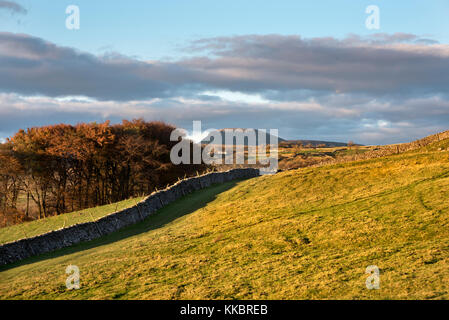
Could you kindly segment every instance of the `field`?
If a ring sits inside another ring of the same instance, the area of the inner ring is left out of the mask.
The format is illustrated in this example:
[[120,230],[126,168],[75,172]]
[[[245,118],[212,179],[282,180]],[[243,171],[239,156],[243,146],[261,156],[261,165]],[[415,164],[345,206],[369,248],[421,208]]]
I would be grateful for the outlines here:
[[[345,146],[329,147],[306,147],[291,143],[280,143],[277,150],[278,152],[278,167],[282,170],[287,170],[296,169],[325,164],[331,160],[340,160],[349,161],[344,157],[359,155],[376,149],[376,146],[361,146],[357,145],[349,147]],[[261,150],[256,148],[249,148],[245,145],[242,159],[245,163],[244,165],[238,164],[229,165],[227,164],[216,165],[221,170],[227,170],[232,168],[245,167],[263,167],[264,165],[258,162],[259,158],[257,154]],[[222,154],[233,154],[233,157],[236,157],[236,146],[231,147],[227,147]],[[264,147],[264,151],[267,157],[271,157],[269,147]]]
[[[449,164],[448,139],[415,151],[376,159],[289,171],[239,182],[227,183],[196,192],[168,206],[141,223],[101,239],[37,257],[0,269],[0,299],[367,299],[449,299]],[[79,290],[67,290],[65,268],[71,264],[80,268],[81,286]],[[374,264],[380,268],[380,290],[367,290],[365,268]]]
[[81,223],[93,221],[97,220],[106,215],[116,211],[131,207],[143,199],[143,197],[139,197],[111,204],[64,214],[24,223],[2,228],[0,230],[0,244],[2,244],[21,239],[36,236],[51,231]]
[[281,143],[279,146],[279,168],[283,170],[297,169],[315,165],[319,165],[327,161],[354,155],[362,154],[377,148],[374,146],[331,147],[316,147],[314,148],[310,147],[306,148],[295,145],[286,145]]

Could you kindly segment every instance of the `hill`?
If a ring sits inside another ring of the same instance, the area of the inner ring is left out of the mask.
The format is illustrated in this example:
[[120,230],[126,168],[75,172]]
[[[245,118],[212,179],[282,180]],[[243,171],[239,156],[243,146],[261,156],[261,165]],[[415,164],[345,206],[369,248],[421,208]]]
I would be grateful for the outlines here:
[[[449,195],[449,140],[446,139],[412,151],[380,158],[288,171],[272,176],[265,176],[237,183],[229,183],[196,192],[166,207],[140,224],[107,237],[0,269],[0,298],[55,299],[296,299],[449,299],[449,208],[447,202]],[[68,291],[65,287],[65,269],[71,263],[80,268],[81,290]],[[374,264],[380,268],[380,290],[367,290],[365,268]]]
[[[313,147],[319,147],[317,146],[330,148],[335,147],[343,147],[348,146],[348,143],[338,142],[325,141],[315,140],[285,140],[284,143],[289,144],[303,145],[304,146],[310,145]],[[360,146],[362,145],[357,145]]]
[[[239,141],[234,137],[232,141],[226,141],[226,133],[228,133],[232,136],[235,132],[239,132],[236,130],[240,130],[244,133],[250,129],[238,128],[226,128],[217,130],[221,136],[219,140],[215,141],[211,132],[200,142],[203,144],[207,144],[212,143],[210,144],[233,145],[237,145]],[[254,143],[251,143],[246,136],[243,142],[245,146],[250,145],[259,145],[259,129],[252,129],[248,134],[253,133],[255,138]],[[277,137],[277,142],[279,143],[286,140],[279,137],[271,135],[268,130],[265,135],[265,143],[260,144],[268,144],[274,142]]]
[[[277,136],[278,143],[282,143],[290,145],[310,145],[314,147],[320,146],[323,147],[339,147],[348,146],[348,143],[337,142],[314,140],[287,140]],[[225,142],[225,136],[226,132],[230,132],[232,134],[233,130],[240,130],[244,131],[249,129],[241,128],[224,128],[219,130],[221,137],[218,143],[225,145],[230,144]],[[217,144],[209,133],[201,142],[202,144],[206,144],[212,142],[213,144]],[[270,135],[268,130],[265,137],[265,142],[273,141],[277,137]],[[254,128],[254,132],[256,137],[256,144],[259,144],[258,139],[259,130]],[[237,144],[235,137],[232,142],[233,146]],[[247,137],[245,139],[244,145],[248,145]]]

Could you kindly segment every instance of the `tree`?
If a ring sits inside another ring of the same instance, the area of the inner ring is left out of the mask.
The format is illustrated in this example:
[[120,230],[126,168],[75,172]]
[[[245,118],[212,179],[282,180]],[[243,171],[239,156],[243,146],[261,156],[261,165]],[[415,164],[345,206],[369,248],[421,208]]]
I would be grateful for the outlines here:
[[3,147],[0,160],[1,205],[5,208],[14,208],[20,191],[36,205],[38,218],[118,201],[139,195],[148,194],[155,189],[176,181],[181,177],[195,174],[204,170],[205,165],[173,165],[170,160],[170,148],[177,143],[170,141],[170,134],[175,128],[161,122],[149,122],[140,119],[131,121],[124,121],[120,124],[112,125],[108,122],[87,124],[83,123],[73,126],[64,124],[20,130]]

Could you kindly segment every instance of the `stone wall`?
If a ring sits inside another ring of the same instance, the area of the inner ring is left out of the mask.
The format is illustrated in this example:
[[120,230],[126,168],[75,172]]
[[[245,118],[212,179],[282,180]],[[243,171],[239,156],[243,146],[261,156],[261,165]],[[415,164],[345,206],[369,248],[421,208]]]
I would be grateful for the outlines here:
[[333,164],[344,163],[352,161],[365,160],[383,157],[391,155],[396,154],[402,153],[419,149],[433,143],[449,138],[449,131],[445,131],[424,138],[422,139],[407,143],[391,145],[379,146],[370,151],[360,154],[346,156],[321,162],[309,167],[319,167],[325,165]]
[[234,180],[252,178],[259,175],[259,170],[252,168],[244,168],[240,169],[235,169],[224,172],[215,172],[178,181],[177,183],[165,189],[153,193],[134,206],[105,216],[96,221],[79,224],[46,233],[32,238],[28,238],[5,244],[0,246],[0,265],[6,265],[33,256],[49,252],[76,244],[82,242],[89,241],[114,232],[123,228],[137,223],[154,213],[159,209],[189,193],[211,186],[212,184],[221,183]]

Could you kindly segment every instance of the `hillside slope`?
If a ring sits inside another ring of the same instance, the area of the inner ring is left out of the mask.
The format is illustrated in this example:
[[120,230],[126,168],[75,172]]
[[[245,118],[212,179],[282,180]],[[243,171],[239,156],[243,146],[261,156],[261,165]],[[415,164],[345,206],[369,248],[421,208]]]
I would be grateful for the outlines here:
[[137,197],[107,205],[99,206],[82,210],[54,216],[1,228],[0,229],[0,245],[6,243],[39,235],[55,230],[68,227],[77,224],[86,222],[95,221],[109,214],[135,205],[144,198],[142,197]]
[[[265,176],[241,182],[235,185],[227,184],[200,191],[170,205],[141,224],[106,238],[0,270],[0,298],[53,299],[67,298],[86,299],[323,299],[333,298],[354,299],[449,299],[449,177],[449,151],[449,141],[445,140],[420,150],[383,158],[285,172],[272,176]],[[81,290],[68,291],[65,287],[65,269],[71,263],[80,268]],[[376,264],[380,269],[380,290],[367,290],[365,268]]]

